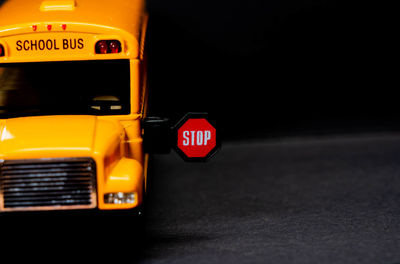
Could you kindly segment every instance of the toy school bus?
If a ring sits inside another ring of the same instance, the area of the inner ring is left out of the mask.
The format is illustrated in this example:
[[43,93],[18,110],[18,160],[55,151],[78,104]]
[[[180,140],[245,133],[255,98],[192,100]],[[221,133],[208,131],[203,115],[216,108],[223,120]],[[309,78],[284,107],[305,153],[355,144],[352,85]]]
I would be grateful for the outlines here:
[[101,210],[138,208],[142,203],[146,184],[147,156],[143,152],[141,123],[146,113],[146,72],[144,64],[144,44],[147,22],[144,0],[75,0],[50,1],[46,0],[8,0],[0,3],[0,212],[19,211],[86,209],[97,208]]

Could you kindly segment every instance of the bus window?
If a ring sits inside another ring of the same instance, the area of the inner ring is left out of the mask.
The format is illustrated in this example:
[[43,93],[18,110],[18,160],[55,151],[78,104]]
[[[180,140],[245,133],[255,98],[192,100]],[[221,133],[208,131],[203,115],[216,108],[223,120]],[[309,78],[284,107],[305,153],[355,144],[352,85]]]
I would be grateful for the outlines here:
[[11,64],[0,64],[0,118],[7,118],[25,116],[52,115],[124,115],[130,113],[130,68],[129,60],[106,60],[102,61],[47,62]]

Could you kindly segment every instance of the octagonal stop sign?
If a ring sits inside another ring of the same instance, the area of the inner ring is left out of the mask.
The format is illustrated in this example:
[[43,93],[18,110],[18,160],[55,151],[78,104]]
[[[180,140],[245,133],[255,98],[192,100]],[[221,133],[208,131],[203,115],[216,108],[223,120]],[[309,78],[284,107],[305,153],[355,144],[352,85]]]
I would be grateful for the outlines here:
[[206,114],[194,113],[189,113],[180,121],[176,127],[177,138],[176,151],[187,161],[205,161],[215,154],[219,146],[217,138],[217,132],[216,128],[212,125],[208,119]]

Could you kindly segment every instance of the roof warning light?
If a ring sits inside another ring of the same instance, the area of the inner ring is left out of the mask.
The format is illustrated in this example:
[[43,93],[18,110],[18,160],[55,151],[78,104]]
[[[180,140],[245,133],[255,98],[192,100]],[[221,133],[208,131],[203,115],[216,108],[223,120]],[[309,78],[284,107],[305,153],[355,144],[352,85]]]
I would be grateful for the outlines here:
[[101,40],[97,42],[95,46],[95,53],[98,54],[99,54],[120,53],[122,50],[121,42],[117,40]]
[[5,51],[3,45],[0,44],[0,57],[6,56],[5,55]]

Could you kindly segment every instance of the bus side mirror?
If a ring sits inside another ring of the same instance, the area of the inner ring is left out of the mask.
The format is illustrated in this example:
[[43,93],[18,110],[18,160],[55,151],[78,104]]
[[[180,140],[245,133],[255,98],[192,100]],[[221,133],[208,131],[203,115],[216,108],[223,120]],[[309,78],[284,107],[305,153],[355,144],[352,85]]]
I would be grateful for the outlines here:
[[143,137],[143,148],[145,153],[154,154],[166,154],[170,153],[171,149],[171,135],[172,137],[171,129],[170,120],[165,118],[155,117],[147,117],[142,121]]

